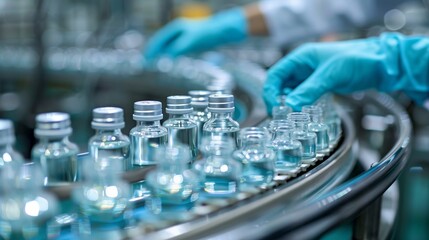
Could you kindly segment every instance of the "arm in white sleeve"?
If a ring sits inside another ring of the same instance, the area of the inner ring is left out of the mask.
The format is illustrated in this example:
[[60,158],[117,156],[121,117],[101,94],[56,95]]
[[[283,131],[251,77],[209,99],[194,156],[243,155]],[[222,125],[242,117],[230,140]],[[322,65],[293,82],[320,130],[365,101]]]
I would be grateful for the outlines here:
[[384,15],[387,11],[396,7],[406,0],[308,0],[264,0],[259,3],[259,7],[264,17],[268,27],[270,35],[274,43],[281,45],[296,41],[329,33],[340,32],[359,27],[363,27],[372,23],[382,20]]

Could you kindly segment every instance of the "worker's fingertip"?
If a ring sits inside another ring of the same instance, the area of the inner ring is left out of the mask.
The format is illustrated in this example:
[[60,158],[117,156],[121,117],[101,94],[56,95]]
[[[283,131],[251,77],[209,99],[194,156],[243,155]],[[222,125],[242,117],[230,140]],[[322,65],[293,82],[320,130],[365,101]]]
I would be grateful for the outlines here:
[[302,106],[314,104],[315,101],[321,96],[319,92],[315,91],[308,91],[306,92],[296,91],[291,92],[286,99],[286,104],[290,106],[294,111],[301,111]]
[[299,102],[301,101],[296,101],[298,100],[294,98],[290,98],[288,95],[288,98],[286,100],[286,104],[292,108],[294,112],[295,111],[301,111],[301,107],[304,106]]

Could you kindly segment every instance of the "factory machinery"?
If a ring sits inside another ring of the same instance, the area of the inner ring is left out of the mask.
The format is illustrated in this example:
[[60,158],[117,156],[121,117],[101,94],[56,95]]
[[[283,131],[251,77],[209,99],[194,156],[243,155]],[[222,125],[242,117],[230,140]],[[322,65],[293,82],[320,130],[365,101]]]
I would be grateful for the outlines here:
[[[195,89],[222,90],[230,92],[236,97],[234,118],[243,126],[264,126],[269,121],[261,96],[262,86],[265,79],[268,62],[281,56],[281,51],[267,47],[257,39],[256,48],[226,49],[192,57],[182,57],[174,60],[162,58],[150,63],[144,60],[139,49],[144,42],[144,35],[129,28],[136,28],[133,21],[122,21],[123,12],[134,13],[135,9],[127,8],[120,4],[117,12],[112,11],[109,20],[111,28],[99,27],[93,36],[84,34],[95,29],[80,29],[78,24],[69,27],[81,33],[81,41],[69,42],[69,35],[63,35],[61,40],[54,26],[42,36],[36,34],[30,45],[19,35],[24,41],[12,45],[10,39],[2,39],[3,43],[0,47],[0,69],[2,73],[0,89],[0,117],[14,120],[17,134],[18,150],[28,157],[30,148],[35,142],[33,135],[35,113],[56,110],[70,113],[74,131],[72,139],[78,144],[81,150],[80,161],[86,161],[87,139],[93,134],[90,128],[91,110],[99,106],[114,105],[124,109],[126,126],[123,133],[127,133],[134,125],[131,115],[133,102],[146,99],[162,101],[164,105],[167,96],[186,93]],[[354,239],[386,239],[390,237],[398,221],[400,192],[396,180],[405,168],[410,155],[411,122],[404,108],[390,97],[381,93],[368,92],[336,97],[335,106],[342,119],[342,135],[339,141],[331,147],[329,154],[320,157],[316,163],[302,167],[296,174],[289,176],[277,176],[273,184],[263,188],[252,189],[233,200],[205,202],[179,220],[164,220],[153,223],[137,222],[134,227],[115,231],[117,238],[146,239],[199,239],[203,238],[224,239],[305,239],[316,238],[345,223],[353,226],[352,234]],[[67,201],[74,184],[57,188],[48,189],[62,201]],[[133,171],[125,174],[125,179],[132,183],[143,179],[146,171]],[[83,20],[90,22],[81,26],[98,26],[98,21],[105,21],[87,14]],[[34,32],[40,31],[37,20],[44,19],[36,10],[33,15],[36,21]],[[114,38],[108,37],[117,26],[128,30],[117,33]],[[136,205],[136,214],[144,202],[137,199],[131,199]],[[36,1],[36,8],[43,12],[43,1]],[[69,18],[53,15],[66,23],[73,22]],[[244,59],[263,59],[263,63]],[[7,32],[9,25],[5,24],[1,30]],[[92,10],[99,9],[94,2]],[[64,222],[65,229],[71,222]],[[168,5],[169,1],[161,1]]]

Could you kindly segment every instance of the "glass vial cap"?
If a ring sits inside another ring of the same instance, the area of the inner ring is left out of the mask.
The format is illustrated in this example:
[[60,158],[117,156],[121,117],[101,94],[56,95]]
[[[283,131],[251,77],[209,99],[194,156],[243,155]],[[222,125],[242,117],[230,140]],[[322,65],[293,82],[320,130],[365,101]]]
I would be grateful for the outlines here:
[[134,110],[133,119],[139,121],[155,121],[162,120],[163,116],[162,111],[162,103],[158,101],[139,101],[134,103]]
[[125,125],[123,117],[123,112],[122,108],[114,107],[99,107],[101,108],[97,108],[93,109],[93,120],[91,123],[92,128],[94,129],[107,130],[111,130],[121,128],[123,128]]
[[212,92],[204,90],[193,90],[188,92],[189,96],[191,96],[191,104],[192,106],[196,106],[207,107],[208,105],[208,99]]
[[230,94],[214,94],[209,96],[209,101],[208,110],[211,112],[230,112],[234,111],[234,96]]
[[177,95],[175,96],[171,96],[167,97],[167,104],[166,111],[167,113],[176,114],[183,114],[192,113],[193,109],[191,105],[191,97],[189,96],[181,95]]
[[72,132],[70,118],[69,114],[60,112],[51,112],[47,113],[43,113],[36,116],[36,122],[35,137],[61,137],[70,135]]
[[9,144],[13,144],[15,141],[14,129],[13,124],[11,120],[4,119],[0,119],[0,145]]

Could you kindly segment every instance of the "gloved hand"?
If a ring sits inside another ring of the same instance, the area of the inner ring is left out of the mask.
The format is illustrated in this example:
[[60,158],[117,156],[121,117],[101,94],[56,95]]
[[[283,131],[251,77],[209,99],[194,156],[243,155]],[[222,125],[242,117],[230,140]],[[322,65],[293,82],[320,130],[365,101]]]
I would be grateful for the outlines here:
[[419,37],[408,37],[398,34],[391,33],[382,35],[378,38],[373,38],[340,42],[307,44],[297,49],[274,65],[269,71],[264,87],[263,96],[269,111],[276,105],[276,97],[283,94],[284,90],[290,88],[295,89],[288,96],[286,102],[295,110],[299,110],[304,105],[311,104],[328,91],[343,94],[366,89],[375,89],[385,92],[402,90],[411,98],[421,105],[429,96],[429,38]]
[[248,35],[247,30],[247,21],[245,17],[244,10],[240,8],[233,8],[235,9],[226,10],[206,19],[200,20],[177,19],[170,23],[155,34],[149,42],[145,50],[145,55],[146,59],[151,60],[160,55],[166,55],[172,57],[188,53],[203,51],[221,45],[229,43],[238,42],[245,39]]

